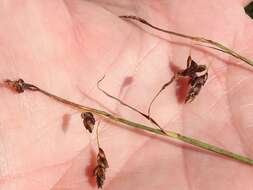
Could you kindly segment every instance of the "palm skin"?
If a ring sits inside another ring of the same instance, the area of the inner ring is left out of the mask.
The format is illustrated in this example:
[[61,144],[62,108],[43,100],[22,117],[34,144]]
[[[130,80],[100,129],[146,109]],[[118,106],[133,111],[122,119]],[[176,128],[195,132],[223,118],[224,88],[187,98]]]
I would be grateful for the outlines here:
[[[0,39],[1,43],[0,54],[0,75],[2,80],[21,78],[53,93],[82,104],[112,111],[134,121],[150,124],[137,114],[123,107],[97,90],[96,83],[105,73],[106,77],[102,84],[104,89],[132,105],[145,112],[151,99],[163,84],[169,80],[173,73],[171,68],[178,67],[184,69],[189,51],[196,62],[209,65],[209,79],[198,97],[190,104],[182,104],[182,89],[178,89],[181,84],[173,84],[160,95],[152,109],[152,115],[164,128],[182,133],[248,156],[253,158],[252,147],[252,126],[251,115],[253,99],[251,82],[253,82],[252,70],[240,62],[220,53],[191,48],[180,39],[164,35],[170,42],[153,36],[133,25],[119,19],[116,15],[133,14],[144,17],[157,25],[184,33],[202,36],[220,41],[252,58],[252,22],[243,12],[243,2],[237,0],[209,1],[198,0],[174,1],[116,1],[100,1],[90,2],[78,0],[72,1],[2,1],[0,7]],[[0,145],[0,162],[1,174],[0,189],[9,190],[20,189],[52,190],[69,189],[97,189],[91,173],[96,164],[96,155],[97,151],[95,134],[90,135],[84,128],[79,113],[40,94],[28,92],[21,94],[16,94],[5,88],[1,88]],[[215,189],[253,189],[252,177],[253,173],[251,167],[183,144],[135,130],[103,121],[100,124],[100,143],[105,151],[110,167],[107,171],[104,189],[177,189],[181,190],[202,189],[208,190]]]

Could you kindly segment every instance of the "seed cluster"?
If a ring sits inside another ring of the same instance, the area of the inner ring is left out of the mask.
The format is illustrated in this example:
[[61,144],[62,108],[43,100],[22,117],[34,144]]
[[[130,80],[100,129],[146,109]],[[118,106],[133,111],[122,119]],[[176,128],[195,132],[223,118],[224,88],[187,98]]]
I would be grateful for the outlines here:
[[190,86],[185,100],[186,103],[191,102],[192,102],[199,93],[201,89],[205,84],[208,78],[208,74],[206,65],[198,65],[195,61],[191,59],[191,56],[189,56],[187,62],[187,68],[177,74],[180,77],[188,77],[190,78],[189,83]]
[[99,147],[99,152],[97,156],[97,165],[93,172],[94,176],[96,176],[96,180],[98,188],[102,188],[105,178],[106,167],[107,168],[109,168],[109,166],[104,152],[102,148]]
[[[158,123],[153,120],[150,116],[150,109],[152,104],[158,95],[168,86],[177,79],[181,77],[189,79],[187,95],[185,101],[187,103],[193,101],[200,92],[200,91],[205,84],[208,78],[208,68],[204,65],[199,65],[191,59],[191,56],[189,56],[187,62],[187,68],[177,73],[172,77],[170,81],[163,85],[162,87],[151,102],[149,108],[148,115],[143,113],[131,106],[130,106],[119,99],[114,97],[110,95],[106,92],[102,90],[106,95],[118,101],[123,105],[142,115],[147,119],[160,128],[158,132],[154,129],[126,120],[122,118],[118,118],[110,113],[104,112],[98,112],[94,111],[95,109],[80,105],[57,96],[50,93],[39,88],[34,85],[25,82],[21,79],[15,80],[16,81],[6,80],[5,82],[9,87],[18,93],[22,93],[27,90],[34,91],[38,91],[43,94],[57,101],[70,106],[77,108],[81,110],[90,110],[91,112],[83,112],[81,115],[85,128],[92,134],[94,127],[96,121],[92,113],[93,111],[98,115],[103,116],[110,119],[124,124],[142,129],[153,132],[157,134],[164,135],[175,138],[182,141],[207,150],[221,154],[226,156],[243,162],[251,165],[253,164],[253,160],[225,150],[220,148],[180,134],[171,131],[166,132],[160,127]],[[208,48],[215,49],[231,55],[251,65],[252,65],[252,61],[242,56],[230,49],[217,42],[200,37],[194,37],[187,35],[174,32],[162,29],[151,24],[145,20],[139,17],[133,16],[118,16],[121,18],[129,19],[133,19],[138,21],[156,30],[184,38],[203,43],[213,45]],[[105,177],[106,170],[109,166],[106,158],[104,150],[99,146],[98,129],[97,131],[97,142],[98,146],[97,165],[93,170],[93,174],[96,178],[98,188],[102,188],[105,180],[106,176]]]
[[[109,168],[109,166],[104,152],[102,148],[100,146],[98,141],[98,147],[99,151],[97,157],[97,165],[93,171],[93,174],[96,178],[97,187],[100,188],[102,188],[103,185],[105,180],[105,176],[106,168]],[[86,129],[91,133],[92,133],[94,126],[96,121],[92,113],[90,112],[83,112],[81,115],[81,116],[83,119],[83,123]],[[98,130],[97,132],[97,142],[98,140]]]
[[25,84],[23,79],[19,79],[14,81],[8,80],[5,81],[7,85],[8,85],[15,91],[19,93],[23,93],[25,89]]
[[90,112],[85,112],[81,113],[81,116],[83,120],[83,123],[86,129],[91,133],[92,133],[95,123],[95,119],[92,113]]

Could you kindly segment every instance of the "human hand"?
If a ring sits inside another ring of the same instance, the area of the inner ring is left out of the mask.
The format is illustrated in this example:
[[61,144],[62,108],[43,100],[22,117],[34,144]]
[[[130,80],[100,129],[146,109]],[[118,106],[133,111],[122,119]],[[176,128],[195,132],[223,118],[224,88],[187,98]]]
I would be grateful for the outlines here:
[[[146,123],[145,119],[102,94],[96,87],[97,81],[106,73],[106,78],[102,84],[104,89],[132,105],[145,112],[151,99],[163,84],[168,81],[173,74],[172,67],[185,68],[190,48],[193,59],[199,63],[209,65],[209,79],[194,102],[184,105],[181,100],[181,94],[185,89],[177,90],[178,84],[173,84],[160,95],[152,108],[152,115],[164,128],[182,133],[248,156],[252,158],[252,129],[251,114],[253,98],[251,92],[252,70],[242,67],[240,62],[222,54],[211,50],[212,54],[181,44],[185,42],[180,39],[164,35],[170,42],[154,37],[133,25],[118,18],[117,15],[130,14],[141,16],[157,25],[183,33],[202,36],[222,42],[228,46],[252,57],[252,21],[244,14],[241,0],[207,1],[200,0],[179,2],[151,1],[139,2],[127,1],[100,1],[90,2],[78,0],[72,1],[34,1],[1,3],[0,49],[1,67],[1,79],[10,79],[21,78],[55,94],[85,105],[107,109],[131,120]],[[27,92],[20,94],[14,94],[5,88],[1,88],[1,108],[0,125],[1,132],[0,155],[1,189],[34,189],[38,190],[57,189],[97,189],[92,172],[95,166],[97,150],[95,134],[90,135],[83,127],[80,114],[37,93]],[[199,189],[250,189],[253,185],[251,181],[252,167],[172,141],[102,121],[100,125],[100,143],[105,151],[110,166],[106,174],[105,189],[178,189],[182,190]]]

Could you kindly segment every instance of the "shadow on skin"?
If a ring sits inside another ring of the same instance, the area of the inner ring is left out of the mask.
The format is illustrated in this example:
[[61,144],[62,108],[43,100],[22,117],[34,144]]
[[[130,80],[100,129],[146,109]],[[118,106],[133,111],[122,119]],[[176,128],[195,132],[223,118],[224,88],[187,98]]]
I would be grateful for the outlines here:
[[133,82],[133,77],[129,76],[125,77],[125,78],[121,86],[120,90],[120,94],[121,94],[125,87],[126,87],[132,84]]
[[[186,98],[188,89],[188,85],[189,79],[186,77],[182,78],[180,78],[174,81],[176,84],[176,95],[178,103],[184,103]],[[170,63],[169,66],[169,67],[172,71],[174,73],[179,73],[177,72],[182,71],[182,69],[181,69],[176,65],[174,63]]]
[[65,113],[62,118],[62,129],[64,133],[68,131],[66,130],[68,130],[71,117],[71,115],[67,113]]
[[86,168],[85,171],[85,175],[88,179],[89,184],[93,187],[96,187],[96,179],[93,174],[93,171],[97,164],[96,161],[97,158],[96,153],[92,147],[90,150],[90,159],[89,164]]

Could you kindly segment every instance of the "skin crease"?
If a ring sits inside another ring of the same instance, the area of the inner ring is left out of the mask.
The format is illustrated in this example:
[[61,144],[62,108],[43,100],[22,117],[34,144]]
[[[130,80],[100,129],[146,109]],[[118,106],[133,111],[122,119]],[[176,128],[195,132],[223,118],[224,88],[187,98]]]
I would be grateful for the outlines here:
[[[219,41],[253,59],[252,47],[252,22],[243,10],[246,1],[232,0],[212,1],[194,0],[176,1],[159,1],[153,0],[143,1],[111,0],[105,1],[63,0],[26,1],[0,1],[0,80],[21,78],[53,93],[80,103],[114,112],[134,121],[150,124],[134,112],[122,107],[118,103],[102,94],[96,87],[96,82],[106,73],[106,77],[102,85],[107,91],[145,112],[151,99],[161,86],[170,79],[176,67],[183,69],[190,51],[193,59],[200,64],[207,64],[209,68],[209,79],[197,98],[190,104],[183,104],[182,99],[185,89],[180,82],[171,86],[159,96],[152,109],[152,115],[164,128],[197,138],[224,148],[253,158],[253,129],[252,114],[253,104],[252,69],[241,62],[219,52],[188,46],[191,42],[151,31],[167,39],[163,40],[147,33],[134,25],[119,19],[116,15],[131,14],[138,15],[159,26],[184,33],[206,37]],[[96,189],[94,178],[90,177],[95,166],[97,150],[95,134],[90,135],[83,127],[81,118],[78,112],[51,100],[37,93],[26,92],[22,94],[16,94],[1,86],[0,91],[1,112],[0,119],[0,190],[27,190]],[[162,189],[195,190],[252,189],[253,170],[250,166],[218,156],[166,138],[162,138],[139,131],[102,121],[100,125],[100,143],[105,152],[109,164],[103,189]]]

